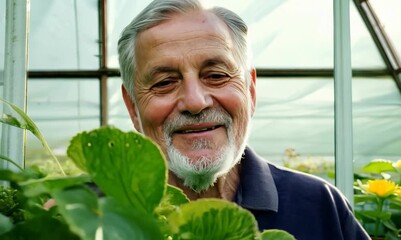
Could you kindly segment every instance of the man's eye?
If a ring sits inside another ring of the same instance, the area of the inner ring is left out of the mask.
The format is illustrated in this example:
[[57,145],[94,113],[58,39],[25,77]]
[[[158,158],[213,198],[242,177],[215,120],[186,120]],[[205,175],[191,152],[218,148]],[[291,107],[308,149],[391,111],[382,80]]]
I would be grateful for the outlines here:
[[168,79],[164,80],[163,80],[159,82],[158,82],[151,87],[151,89],[155,91],[164,92],[169,91],[169,90],[174,88],[175,84],[177,81],[173,79]]
[[153,86],[155,87],[166,87],[172,84],[173,81],[169,80],[163,80],[165,81],[158,82],[158,83]]
[[230,76],[226,74],[222,73],[211,73],[206,75],[206,79],[212,81],[223,82],[228,81],[230,78]]

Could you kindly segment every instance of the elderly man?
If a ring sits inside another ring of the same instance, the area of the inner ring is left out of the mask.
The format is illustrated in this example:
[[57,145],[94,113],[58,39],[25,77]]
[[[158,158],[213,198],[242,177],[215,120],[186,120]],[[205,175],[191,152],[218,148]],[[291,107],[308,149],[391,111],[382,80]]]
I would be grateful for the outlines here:
[[247,26],[241,18],[229,10],[221,8],[204,9],[197,0],[155,0],[142,11],[124,30],[118,44],[119,58],[123,83],[122,91],[124,100],[135,128],[158,144],[168,160],[169,173],[169,183],[182,189],[190,199],[209,197],[220,198],[235,202],[253,213],[261,230],[274,228],[288,231],[298,239],[317,240],[336,240],[369,239],[354,217],[351,209],[342,194],[331,185],[318,178],[278,167],[260,158],[246,145],[250,122],[255,109],[256,95],[255,91],[256,75],[255,70],[249,65],[247,39]]

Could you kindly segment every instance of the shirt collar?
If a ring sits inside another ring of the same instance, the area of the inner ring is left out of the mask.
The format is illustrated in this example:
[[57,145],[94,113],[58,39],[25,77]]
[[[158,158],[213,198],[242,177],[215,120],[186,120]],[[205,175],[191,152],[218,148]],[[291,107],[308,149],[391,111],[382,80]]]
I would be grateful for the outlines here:
[[241,166],[240,183],[235,198],[235,202],[241,206],[248,209],[278,211],[278,195],[275,183],[269,167],[268,163],[257,155],[253,150],[247,147],[241,160]]

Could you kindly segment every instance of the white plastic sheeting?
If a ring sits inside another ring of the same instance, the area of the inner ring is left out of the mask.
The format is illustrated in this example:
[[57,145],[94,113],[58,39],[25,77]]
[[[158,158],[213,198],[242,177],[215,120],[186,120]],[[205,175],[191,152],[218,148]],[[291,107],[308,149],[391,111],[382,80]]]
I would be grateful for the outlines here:
[[[334,94],[332,78],[259,78],[257,82],[257,108],[253,121],[250,144],[260,154],[275,162],[282,162],[286,148],[293,148],[302,155],[332,160],[334,155]],[[333,68],[333,30],[332,0],[309,0],[233,1],[210,1],[228,7],[244,17],[250,27],[254,66],[266,68]],[[50,69],[96,69],[98,65],[98,36],[97,1],[93,0],[77,1],[54,1],[31,0],[30,63],[30,68],[43,70]],[[84,81],[48,79],[50,80],[30,80],[28,84],[28,112],[37,123],[50,143],[59,153],[63,154],[70,138],[79,131],[86,130],[99,126],[99,82],[95,79],[88,79]],[[377,78],[353,78],[354,159],[358,165],[375,158],[401,159],[401,95],[390,76]],[[368,69],[384,69],[385,65],[355,8],[351,2],[351,46],[353,67]],[[109,0],[108,11],[108,68],[118,68],[116,46],[121,30],[149,1]],[[124,130],[133,129],[121,98],[120,87],[121,81],[117,78],[110,78],[108,82],[109,88],[109,123]],[[401,10],[400,1],[396,0],[384,5],[381,1],[373,1],[383,7],[387,4],[386,17],[390,16],[389,12]],[[385,29],[389,31],[401,21],[401,13],[397,12],[391,20],[386,20]],[[29,154],[41,148],[38,142],[28,135],[27,149]],[[396,27],[390,35],[399,52],[401,40],[400,32]]]

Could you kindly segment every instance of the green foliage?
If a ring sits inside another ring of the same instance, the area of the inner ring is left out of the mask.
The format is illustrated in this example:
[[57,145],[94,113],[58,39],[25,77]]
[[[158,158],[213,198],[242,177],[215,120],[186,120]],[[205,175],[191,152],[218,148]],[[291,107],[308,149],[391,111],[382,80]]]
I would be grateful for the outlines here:
[[[167,184],[167,169],[166,162],[157,146],[147,138],[134,132],[125,133],[115,128],[105,127],[88,132],[82,132],[73,138],[67,151],[69,156],[84,173],[76,176],[47,177],[36,167],[21,169],[18,173],[0,168],[0,180],[6,180],[12,188],[2,188],[0,223],[0,239],[156,239],[276,239],[291,240],[295,238],[283,231],[270,231],[259,233],[255,219],[251,213],[230,202],[214,199],[206,199],[190,202],[181,190]],[[42,135],[30,120],[22,111],[12,108],[22,117],[23,121],[12,117],[3,118],[2,122],[32,131],[40,139]],[[106,196],[99,196],[89,183],[95,183]],[[49,206],[49,199],[56,202],[56,206]],[[23,212],[23,219],[14,217]]]
[[[11,126],[17,127],[19,128],[28,130],[37,137],[37,139],[41,142],[44,147],[49,153],[58,166],[62,174],[65,175],[65,173],[61,166],[61,165],[57,158],[54,154],[52,150],[50,148],[47,142],[37,126],[34,122],[24,111],[13,104],[1,98],[0,97],[0,101],[1,101],[9,106],[19,117],[19,119],[11,115],[5,114],[1,119],[0,117],[0,122],[2,122]],[[4,156],[0,157],[6,160],[11,161],[14,165],[18,166],[15,162],[8,158]]]
[[[57,238],[68,236],[72,239],[95,239],[101,237],[105,239],[257,239],[263,236],[258,232],[256,222],[251,213],[230,202],[214,199],[206,199],[190,202],[180,189],[167,185],[167,170],[166,163],[160,151],[149,139],[133,132],[126,133],[114,128],[101,128],[88,132],[83,132],[73,138],[67,152],[73,161],[89,174],[51,178],[44,177],[39,174],[27,174],[32,170],[25,170],[19,173],[4,171],[0,179],[6,179],[14,185],[18,187],[25,199],[24,209],[26,217],[25,221],[20,224],[13,224],[4,216],[0,217],[0,222],[4,226],[0,231],[5,239],[11,239],[16,237]],[[84,183],[94,181],[107,196],[100,197]],[[55,199],[57,205],[49,209],[45,209],[43,204],[50,198]],[[50,231],[44,229],[43,224],[51,224],[56,227]],[[264,239],[283,239],[274,235]],[[281,233],[292,239],[288,233]]]
[[400,181],[400,165],[401,161],[395,162],[383,159],[376,159],[363,166],[362,170],[365,174],[363,177],[355,180],[355,190],[356,192],[354,196],[355,208],[355,215],[369,233],[377,238],[378,236],[382,236],[386,239],[401,239],[401,187],[395,183]]
[[5,216],[10,218],[11,222],[13,223],[17,223],[23,221],[24,219],[22,208],[22,204],[18,196],[18,192],[17,190],[10,187],[6,187],[0,186],[0,213]]
[[238,239],[247,240],[256,239],[258,234],[256,227],[256,222],[251,214],[245,210],[233,204],[229,204],[225,201],[216,199],[202,199],[182,205],[179,211],[175,212],[168,217],[172,228],[172,233],[173,239]]
[[95,131],[82,133],[73,138],[69,147],[67,153],[72,159],[82,170],[86,171],[93,177],[93,181],[109,196],[113,196],[125,204],[131,207],[148,213],[152,213],[161,200],[165,192],[167,177],[166,164],[164,159],[158,148],[149,140],[134,132],[124,133],[118,129],[110,128],[101,128]]
[[394,167],[393,166],[393,162],[389,160],[380,159],[376,159],[374,160],[373,160],[362,168],[363,171],[369,173],[373,173],[380,174],[384,172],[394,172],[396,171]]
[[273,229],[274,230],[266,230],[262,232],[261,236],[261,240],[269,240],[273,239],[288,240],[294,240],[295,238],[287,233],[287,232],[281,230],[277,230]]

